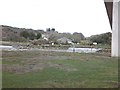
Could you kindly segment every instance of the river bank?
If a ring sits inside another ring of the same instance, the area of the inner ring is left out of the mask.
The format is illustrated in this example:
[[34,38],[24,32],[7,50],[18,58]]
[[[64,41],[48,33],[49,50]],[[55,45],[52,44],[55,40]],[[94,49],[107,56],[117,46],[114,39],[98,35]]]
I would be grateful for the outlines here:
[[52,48],[54,49],[49,48],[45,49],[41,48],[42,49],[38,48],[31,48],[27,47],[27,48],[20,47],[16,47],[10,46],[0,45],[0,49],[2,50],[11,51],[49,51],[62,52],[72,52],[85,53],[94,53],[103,49],[89,48],[75,48],[71,47],[67,49],[58,49]]
[[1,42],[0,43],[1,44],[0,47],[1,50],[14,51],[27,51],[25,50],[34,51],[49,51],[64,52],[71,52],[86,53],[92,53],[99,52],[110,53],[111,51],[110,46],[106,45],[102,46],[104,45],[100,46],[102,45],[93,46],[87,45],[73,45],[75,46],[71,45],[35,45],[31,44],[28,42],[20,42],[22,43],[18,42],[10,42],[3,41]]

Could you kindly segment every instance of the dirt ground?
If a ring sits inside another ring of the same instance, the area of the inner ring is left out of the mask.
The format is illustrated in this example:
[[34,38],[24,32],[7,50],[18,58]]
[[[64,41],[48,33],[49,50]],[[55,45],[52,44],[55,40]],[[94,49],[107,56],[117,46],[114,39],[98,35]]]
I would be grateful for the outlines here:
[[[67,71],[77,71],[77,69],[66,65],[53,63],[52,63],[48,61],[54,60],[52,61],[57,60],[65,60],[80,59],[80,57],[77,57],[77,53],[75,57],[72,53],[57,53],[56,55],[56,52],[33,52],[35,53],[27,51],[26,52],[6,52],[8,53],[4,52],[3,51],[2,56],[4,64],[2,64],[2,70],[5,71],[14,73],[19,74],[27,73],[29,72],[33,72],[40,71],[47,67],[53,68],[60,69]],[[27,52],[27,55],[26,53]]]
[[87,54],[82,55],[81,55],[78,53],[69,53],[71,52],[67,53],[60,52],[58,53],[59,52],[43,51],[3,51],[2,54],[2,59],[4,63],[3,62],[2,67],[3,71],[6,71],[15,73],[20,74],[24,73],[33,72],[40,71],[47,67],[52,68],[50,67],[60,69],[67,71],[77,71],[77,69],[73,67],[62,64],[54,63],[50,61],[59,60],[87,60],[87,61],[92,59],[93,57],[94,56],[94,58],[94,59],[99,57],[99,56],[104,58],[106,59],[110,58],[110,57],[102,55],[103,56],[99,55],[95,56],[93,55],[95,54],[91,55],[91,53],[89,57],[88,53],[86,58],[85,55]]

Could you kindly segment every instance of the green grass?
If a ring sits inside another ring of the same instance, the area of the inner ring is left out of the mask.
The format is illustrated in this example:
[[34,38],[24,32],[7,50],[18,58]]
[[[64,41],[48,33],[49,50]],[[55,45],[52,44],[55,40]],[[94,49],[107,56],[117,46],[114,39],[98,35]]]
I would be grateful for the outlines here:
[[[33,71],[30,69],[27,70],[30,72],[25,72],[24,69],[22,73],[20,73],[16,73],[15,71],[5,70],[3,68],[3,78],[2,76],[3,84],[3,88],[112,88],[117,87],[118,79],[118,62],[117,58],[112,58],[108,56],[100,54],[90,54],[70,53],[52,52],[28,51],[21,52],[19,51],[15,52],[9,51],[11,52],[5,51],[3,51],[3,59],[2,61],[3,65],[6,65],[10,67],[13,65],[19,65],[24,67],[24,65],[29,66],[29,64],[33,64],[38,67],[41,68],[42,66],[42,69],[40,70]],[[18,68],[18,72],[19,72],[19,69]],[[16,67],[19,68],[20,68],[21,67]]]

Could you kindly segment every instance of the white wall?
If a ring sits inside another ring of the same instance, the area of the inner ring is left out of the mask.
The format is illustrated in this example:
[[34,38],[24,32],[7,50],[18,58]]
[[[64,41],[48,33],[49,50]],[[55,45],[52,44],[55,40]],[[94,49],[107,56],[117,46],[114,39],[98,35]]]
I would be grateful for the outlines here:
[[118,55],[120,58],[120,2],[119,0],[118,7],[118,29],[119,33],[118,31],[119,36],[118,41]]
[[[120,46],[120,23],[118,23],[120,19],[119,18],[118,16],[120,15],[118,15],[120,12],[117,11],[120,11],[120,2],[118,3],[119,2],[114,2],[113,5],[113,24],[112,37],[112,53],[111,53],[113,57],[118,57],[119,56],[120,58],[120,48],[119,50]],[[119,25],[118,26],[118,24],[119,24]]]

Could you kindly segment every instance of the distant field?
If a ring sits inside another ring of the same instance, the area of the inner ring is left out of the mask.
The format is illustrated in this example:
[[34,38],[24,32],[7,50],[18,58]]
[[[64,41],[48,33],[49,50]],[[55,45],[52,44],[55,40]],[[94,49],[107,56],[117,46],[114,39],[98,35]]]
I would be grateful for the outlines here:
[[109,56],[110,55],[97,53],[93,54],[87,54],[73,53],[53,52],[48,52],[42,51],[44,52],[38,51],[3,51],[2,54],[2,60],[3,78],[2,76],[3,82],[3,88],[112,88],[117,87],[118,83],[118,62],[117,58],[112,58]]

